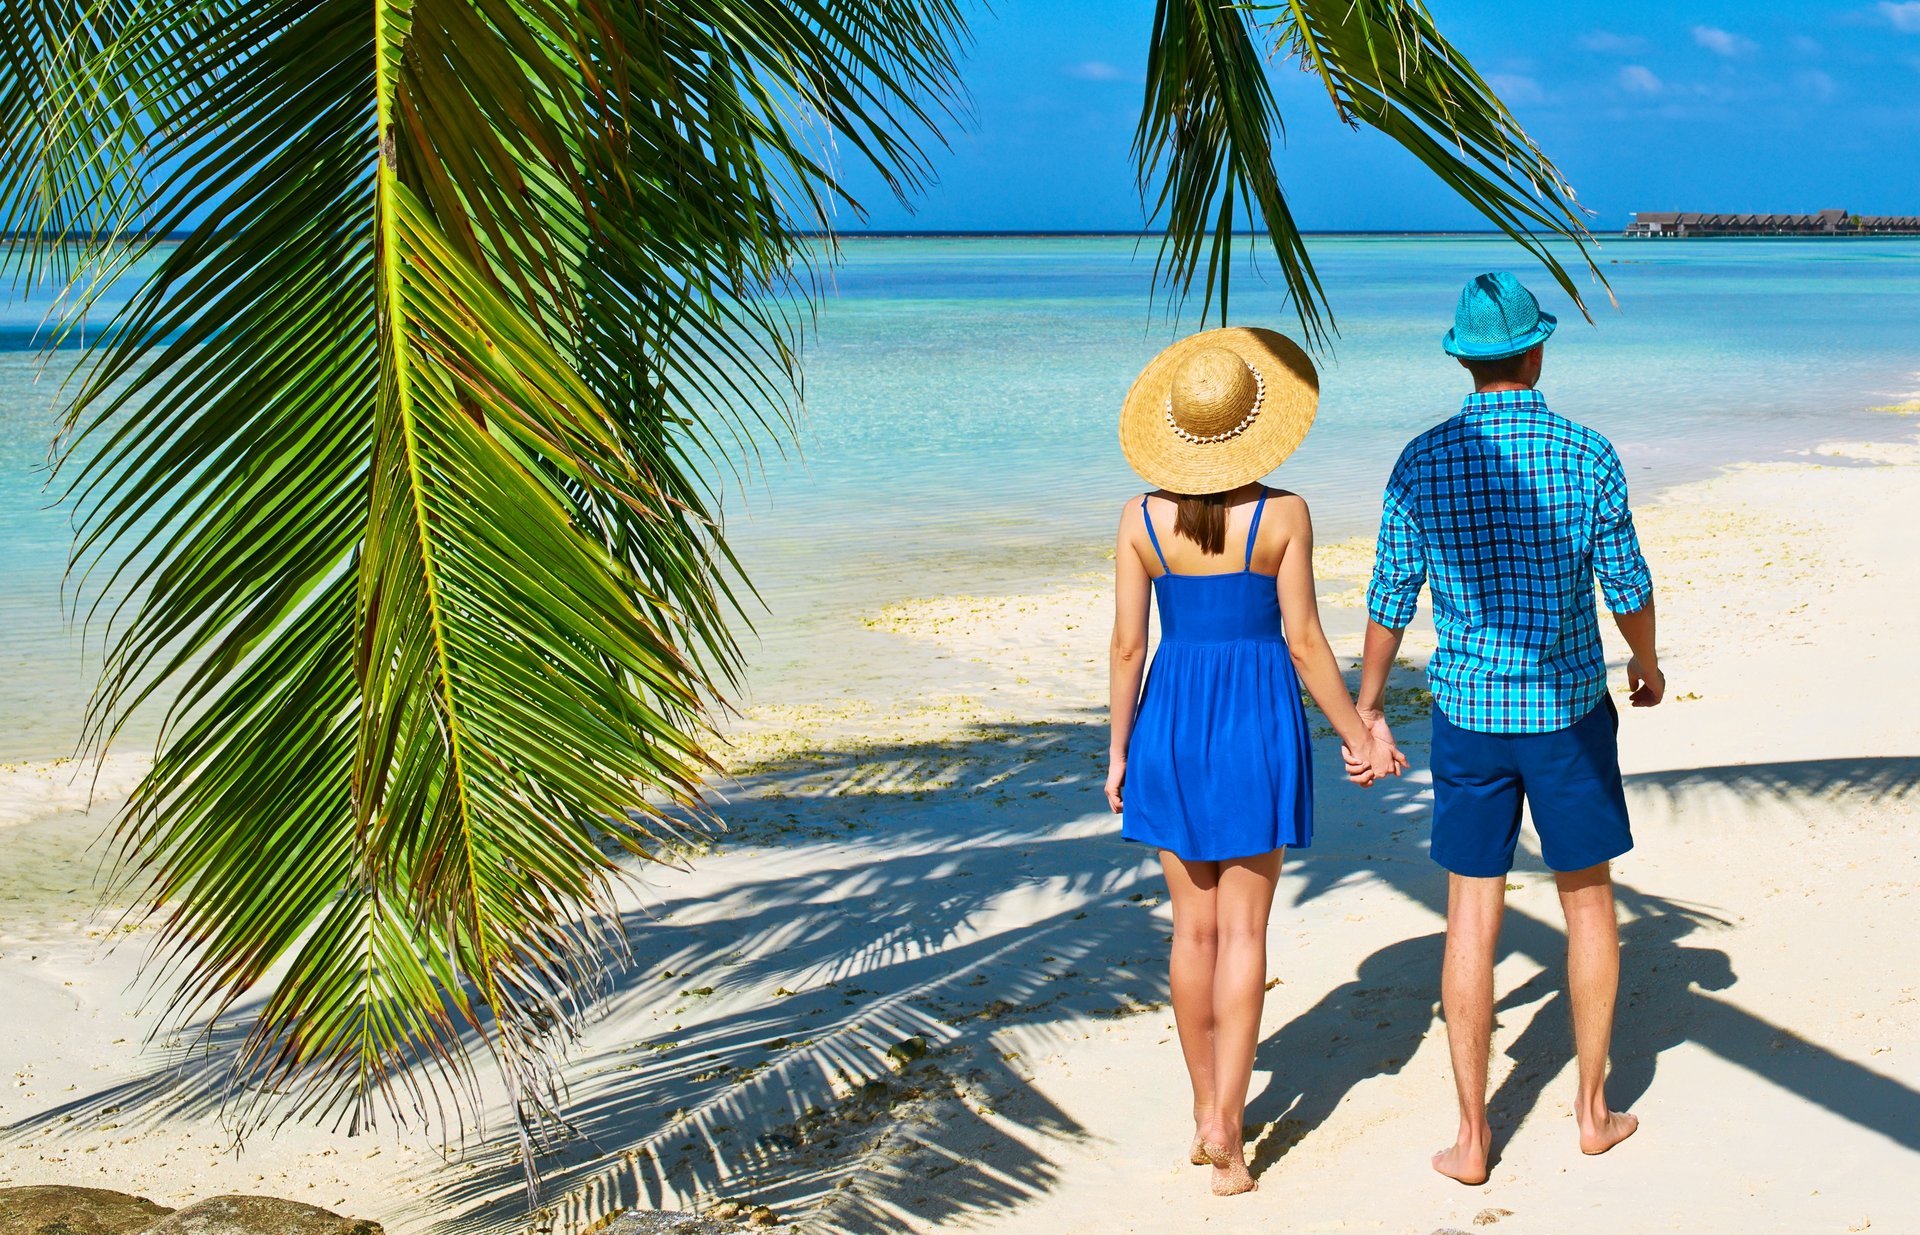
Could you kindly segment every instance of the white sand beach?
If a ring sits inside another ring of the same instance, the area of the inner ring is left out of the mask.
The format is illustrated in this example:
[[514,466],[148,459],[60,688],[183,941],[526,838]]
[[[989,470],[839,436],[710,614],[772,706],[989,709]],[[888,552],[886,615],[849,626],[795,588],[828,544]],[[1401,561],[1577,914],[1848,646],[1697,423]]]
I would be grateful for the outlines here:
[[[1640,1134],[1601,1159],[1577,1152],[1558,905],[1536,851],[1514,872],[1501,965],[1492,1116],[1501,1154],[1487,1186],[1463,1189],[1426,1166],[1454,1129],[1444,1033],[1435,1013],[1445,879],[1425,856],[1425,698],[1417,672],[1397,682],[1395,718],[1414,772],[1371,792],[1345,785],[1331,741],[1320,743],[1316,844],[1289,857],[1271,933],[1271,987],[1249,1114],[1260,1192],[1218,1201],[1184,1159],[1187,1093],[1165,998],[1167,911],[1151,856],[1121,842],[1101,799],[1108,598],[1103,574],[1034,596],[929,599],[872,615],[898,660],[885,671],[928,685],[899,707],[760,708],[740,728],[727,834],[681,869],[641,871],[623,904],[638,960],[570,1060],[572,1139],[546,1162],[547,1207],[530,1218],[501,1115],[441,1156],[438,1131],[379,1129],[362,1137],[292,1125],[233,1149],[216,1109],[221,1068],[245,1021],[213,1027],[210,1053],[175,1039],[147,1045],[136,975],[147,933],[94,913],[95,839],[127,781],[122,770],[86,813],[39,768],[8,773],[0,1016],[0,1185],[73,1182],[137,1191],[169,1205],[221,1191],[269,1191],[382,1221],[392,1234],[534,1230],[574,1235],[623,1205],[699,1207],[738,1198],[819,1230],[1195,1231],[1854,1232],[1920,1232],[1920,976],[1908,950],[1920,929],[1920,646],[1911,540],[1920,521],[1920,445],[1850,442],[1641,498],[1640,531],[1656,576],[1671,702],[1623,716],[1622,749],[1639,846],[1618,864],[1625,958],[1611,1097],[1643,1117]],[[1352,663],[1364,544],[1323,547],[1329,623]]]

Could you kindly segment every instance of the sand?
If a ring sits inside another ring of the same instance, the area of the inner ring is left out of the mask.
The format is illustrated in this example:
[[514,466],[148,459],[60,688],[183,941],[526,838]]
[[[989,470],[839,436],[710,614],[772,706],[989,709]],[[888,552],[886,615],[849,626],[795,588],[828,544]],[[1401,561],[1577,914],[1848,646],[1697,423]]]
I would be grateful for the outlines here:
[[[1434,1013],[1444,879],[1425,857],[1427,696],[1414,668],[1396,682],[1394,717],[1415,764],[1411,776],[1370,792],[1345,786],[1330,742],[1319,744],[1317,843],[1289,857],[1271,933],[1273,977],[1249,1116],[1262,1191],[1226,1201],[1205,1195],[1205,1172],[1182,1164],[1187,1095],[1165,999],[1166,905],[1148,855],[1122,842],[1100,799],[1107,591],[1100,569],[1033,596],[931,598],[871,615],[926,691],[898,706],[758,707],[738,729],[726,835],[680,870],[645,870],[623,904],[639,959],[570,1059],[573,1140],[546,1161],[546,1206],[530,1217],[499,1113],[444,1157],[432,1132],[383,1128],[358,1138],[294,1125],[232,1151],[215,1106],[222,1054],[245,1023],[215,1026],[212,1055],[172,1038],[146,1046],[135,978],[143,938],[87,911],[108,795],[83,815],[45,769],[14,770],[17,799],[3,807],[10,887],[0,938],[1,1184],[67,1182],[128,1188],[169,1204],[220,1191],[268,1191],[383,1220],[391,1233],[583,1229],[620,1206],[753,1201],[821,1230],[1222,1231],[1820,1232],[1920,1230],[1920,974],[1910,956],[1920,919],[1919,575],[1910,564],[1920,512],[1920,447],[1840,442],[1792,463],[1742,467],[1644,502],[1639,522],[1658,584],[1671,702],[1623,717],[1622,748],[1639,846],[1616,865],[1623,907],[1624,979],[1611,1094],[1645,1120],[1638,1136],[1604,1158],[1583,1159],[1575,1144],[1559,918],[1551,882],[1532,847],[1512,878],[1493,1060],[1498,1165],[1486,1187],[1461,1188],[1426,1167],[1454,1125],[1443,1031]],[[1351,661],[1368,547],[1341,543],[1322,550],[1330,629]],[[1432,648],[1419,629],[1407,642],[1411,666]]]

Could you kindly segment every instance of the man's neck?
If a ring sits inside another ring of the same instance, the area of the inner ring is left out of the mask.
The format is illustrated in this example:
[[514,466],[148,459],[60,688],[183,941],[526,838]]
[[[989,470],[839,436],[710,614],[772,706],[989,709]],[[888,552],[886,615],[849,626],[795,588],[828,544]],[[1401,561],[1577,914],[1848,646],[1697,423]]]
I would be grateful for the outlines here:
[[1474,394],[1489,394],[1531,391],[1535,389],[1535,385],[1508,381],[1498,381],[1481,385],[1477,385]]

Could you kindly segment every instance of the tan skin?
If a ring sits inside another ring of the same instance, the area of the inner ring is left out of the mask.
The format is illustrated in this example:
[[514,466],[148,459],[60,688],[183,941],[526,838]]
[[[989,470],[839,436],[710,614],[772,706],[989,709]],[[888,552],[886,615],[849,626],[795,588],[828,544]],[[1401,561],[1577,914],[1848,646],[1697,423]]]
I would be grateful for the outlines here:
[[[1492,1138],[1486,1117],[1486,1091],[1494,999],[1493,970],[1505,895],[1505,877],[1472,878],[1450,873],[1446,948],[1442,979],[1442,996],[1460,1116],[1455,1144],[1432,1155],[1433,1169],[1462,1183],[1477,1186],[1488,1179]],[[1608,863],[1555,876],[1568,930],[1568,984],[1574,1022],[1578,1077],[1575,1113],[1581,1151],[1590,1155],[1604,1153],[1638,1128],[1637,1116],[1609,1109],[1604,1098],[1604,1084],[1619,973],[1617,919]],[[1405,632],[1369,621],[1364,642],[1362,680],[1356,709],[1374,740],[1391,740],[1384,714],[1385,691]],[[1632,653],[1627,669],[1632,707],[1656,707],[1665,695],[1666,680],[1657,663],[1655,605],[1650,601],[1642,610],[1613,616]],[[1529,390],[1537,385],[1542,371],[1544,346],[1535,346],[1510,380],[1475,382],[1476,393]],[[1345,753],[1349,775],[1358,783],[1372,782],[1372,755],[1354,749]]]
[[[1254,1188],[1243,1158],[1242,1123],[1265,991],[1267,921],[1282,860],[1281,851],[1223,862],[1191,862],[1160,851],[1175,920],[1170,975],[1177,1029],[1193,1090],[1196,1162],[1208,1160],[1201,1146],[1211,1146],[1215,1192],[1226,1194]],[[1399,773],[1407,764],[1389,738],[1371,734],[1352,700],[1319,618],[1312,565],[1312,525],[1305,500],[1285,491],[1271,491],[1254,548],[1252,569],[1274,577],[1288,645],[1298,677],[1345,744],[1364,765],[1354,779],[1365,785]],[[1162,573],[1136,496],[1122,508],[1116,550],[1116,608],[1110,660],[1111,716],[1110,768],[1106,788],[1111,810],[1122,811],[1128,746],[1145,671],[1151,582]],[[1156,531],[1174,572],[1185,574],[1233,573],[1241,568],[1246,535],[1262,488],[1250,483],[1228,495],[1226,550],[1214,556],[1174,532],[1175,501],[1163,492],[1150,495]]]

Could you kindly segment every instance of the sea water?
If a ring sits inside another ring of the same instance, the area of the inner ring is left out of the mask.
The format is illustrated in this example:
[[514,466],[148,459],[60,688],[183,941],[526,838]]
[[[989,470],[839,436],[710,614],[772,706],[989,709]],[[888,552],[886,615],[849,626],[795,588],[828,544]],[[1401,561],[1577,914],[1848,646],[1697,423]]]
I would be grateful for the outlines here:
[[[750,613],[748,702],[799,702],[898,690],[901,682],[871,665],[892,636],[861,635],[861,620],[887,603],[924,596],[1036,589],[1101,568],[1123,498],[1140,490],[1116,447],[1116,410],[1134,375],[1166,343],[1204,325],[1192,309],[1175,319],[1152,289],[1156,241],[1125,238],[851,238],[825,289],[805,356],[807,406],[798,441],[770,451],[726,492],[727,530],[765,604]],[[1308,498],[1322,542],[1370,534],[1384,477],[1407,438],[1457,409],[1467,378],[1439,348],[1460,284],[1483,270],[1513,268],[1560,318],[1542,386],[1555,409],[1596,427],[1617,443],[1639,501],[1732,462],[1793,456],[1824,440],[1903,434],[1907,426],[1871,409],[1909,399],[1920,385],[1920,242],[1820,240],[1607,241],[1595,257],[1615,296],[1583,273],[1591,325],[1523,250],[1494,237],[1316,237],[1311,245],[1340,333],[1317,357],[1323,389],[1318,419],[1303,448],[1270,479]],[[44,375],[33,349],[44,297],[0,311],[0,569],[6,676],[0,680],[0,759],[46,758],[72,749],[90,677],[87,657],[61,603],[70,525],[43,467],[58,417],[57,364]],[[1262,282],[1257,261],[1235,275],[1230,321],[1301,333],[1278,284]]]

